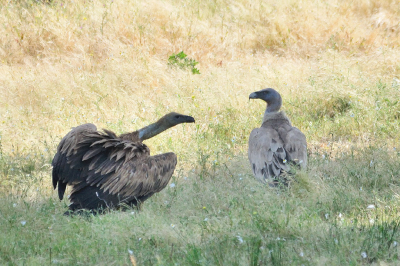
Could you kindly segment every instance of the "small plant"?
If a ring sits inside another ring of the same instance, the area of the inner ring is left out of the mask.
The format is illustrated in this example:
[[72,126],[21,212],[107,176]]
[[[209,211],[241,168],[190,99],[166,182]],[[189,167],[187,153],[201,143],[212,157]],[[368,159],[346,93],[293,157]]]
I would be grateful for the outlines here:
[[200,71],[195,67],[199,62],[196,61],[196,60],[189,58],[187,58],[187,56],[182,50],[181,52],[177,54],[173,54],[169,57],[168,62],[169,65],[177,66],[181,68],[181,69],[185,69],[190,68],[193,74],[200,74]]

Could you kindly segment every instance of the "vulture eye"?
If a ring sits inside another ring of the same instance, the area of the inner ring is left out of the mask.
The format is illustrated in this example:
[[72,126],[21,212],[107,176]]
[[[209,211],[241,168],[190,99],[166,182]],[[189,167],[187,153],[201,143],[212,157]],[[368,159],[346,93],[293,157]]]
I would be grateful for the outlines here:
[[176,120],[177,119],[181,117],[178,115],[175,116]]

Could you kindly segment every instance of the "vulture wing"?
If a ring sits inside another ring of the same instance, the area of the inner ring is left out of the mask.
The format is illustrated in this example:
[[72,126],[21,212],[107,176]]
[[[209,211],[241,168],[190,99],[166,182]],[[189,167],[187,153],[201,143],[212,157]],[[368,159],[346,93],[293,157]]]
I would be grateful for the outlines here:
[[[166,187],[175,169],[177,162],[177,156],[173,153],[166,153],[161,155],[151,156],[144,156],[141,158],[130,160],[121,165],[109,174],[101,174],[101,167],[95,171],[90,171],[86,180],[86,183],[91,186],[95,186],[99,187],[101,192],[117,196],[119,202],[128,202],[139,199],[143,201],[155,193],[160,191]],[[78,186],[73,190],[73,194],[79,193],[79,188]],[[100,161],[98,164],[102,164]]]
[[255,177],[262,182],[269,182],[282,173],[291,170],[287,162],[288,155],[284,148],[284,144],[281,139],[278,132],[272,128],[260,127],[262,128],[257,128],[252,131],[249,138],[249,142],[248,157],[252,167]]
[[[132,204],[136,205],[140,200],[142,202],[153,195],[155,193],[160,191],[166,187],[175,169],[177,162],[177,156],[173,153],[166,153],[161,155],[151,156],[146,155],[141,158],[132,159],[121,165],[113,171],[109,173],[101,174],[102,170],[100,165],[99,171],[93,170],[89,171],[86,181],[74,186],[70,199],[72,203],[70,206],[70,210],[83,209],[95,209],[118,206],[120,203]],[[103,164],[100,160],[96,164]]]
[[287,160],[296,163],[294,164],[298,164],[302,167],[301,168],[305,169],[307,165],[307,144],[305,135],[297,128],[295,127],[291,127],[291,129],[284,134],[282,134],[282,135],[284,142],[284,147],[288,155]]
[[99,186],[105,182],[126,163],[134,159],[142,158],[144,156],[149,156],[149,150],[147,146],[139,142],[133,142],[119,139],[114,133],[110,131],[98,132],[93,124],[85,124],[75,128],[62,139],[58,147],[58,150],[52,162],[53,168],[53,185],[55,189],[58,183],[59,198],[62,199],[67,185],[73,185],[76,191],[88,185],[94,185]]
[[62,199],[66,188],[67,184],[72,184],[81,181],[84,177],[82,174],[82,169],[78,167],[72,167],[70,160],[77,152],[77,144],[81,142],[84,138],[86,134],[97,131],[96,125],[90,124],[84,124],[74,128],[63,138],[58,146],[56,155],[53,159],[52,164],[53,168],[52,173],[53,188],[56,189],[58,183],[58,192],[60,200]]

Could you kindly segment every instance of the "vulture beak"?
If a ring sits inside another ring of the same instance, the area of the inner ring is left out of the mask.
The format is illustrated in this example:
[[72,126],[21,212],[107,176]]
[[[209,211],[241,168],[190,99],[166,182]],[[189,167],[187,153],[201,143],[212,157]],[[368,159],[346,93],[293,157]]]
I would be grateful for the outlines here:
[[249,95],[249,100],[252,99],[258,99],[259,98],[257,94],[257,92],[254,92]]
[[195,123],[195,119],[194,118],[190,116],[186,116],[186,121],[184,122],[189,123]]

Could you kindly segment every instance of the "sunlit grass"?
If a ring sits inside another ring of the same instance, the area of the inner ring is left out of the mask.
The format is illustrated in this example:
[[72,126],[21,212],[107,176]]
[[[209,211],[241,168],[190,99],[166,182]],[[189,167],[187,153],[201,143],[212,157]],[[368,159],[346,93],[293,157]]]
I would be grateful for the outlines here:
[[[64,265],[130,265],[129,249],[141,265],[357,265],[367,263],[398,263],[399,168],[400,70],[399,3],[395,1],[236,1],[56,1],[0,1],[0,143],[0,229],[0,264],[11,265],[59,264]],[[170,110],[194,116],[197,123],[176,127],[146,142],[154,154],[173,151],[178,155],[178,166],[170,186],[147,201],[141,211],[112,212],[98,217],[63,217],[69,200],[59,201],[51,186],[51,161],[59,141],[72,127],[89,122],[119,133],[135,130],[152,123]],[[260,125],[266,103],[248,100],[249,93],[268,87],[276,88],[283,96],[283,108],[295,126],[301,129],[307,137],[310,158],[308,172],[299,172],[290,190],[276,191],[263,186],[253,178],[246,157],[248,136],[253,128]],[[199,76],[168,64],[168,57],[181,51],[198,62]]]

